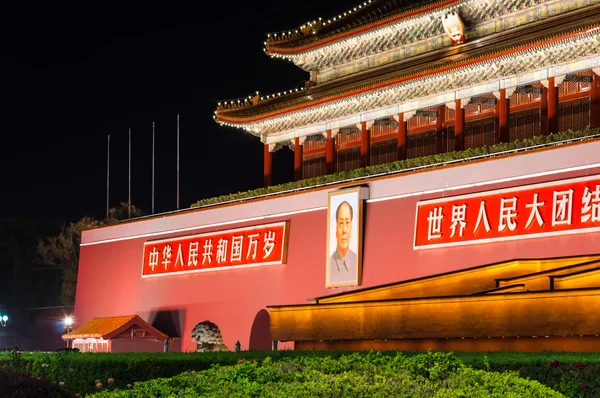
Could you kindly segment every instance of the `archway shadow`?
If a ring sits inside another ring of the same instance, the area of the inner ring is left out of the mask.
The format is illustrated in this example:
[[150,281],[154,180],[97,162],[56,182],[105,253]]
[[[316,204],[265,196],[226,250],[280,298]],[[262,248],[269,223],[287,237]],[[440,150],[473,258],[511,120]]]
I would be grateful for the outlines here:
[[267,310],[262,309],[255,316],[251,330],[249,345],[249,349],[264,350],[272,350],[272,343],[270,329],[270,316]]
[[150,315],[151,325],[160,331],[172,338],[182,338],[182,326],[185,320],[185,310],[181,309],[161,309]]

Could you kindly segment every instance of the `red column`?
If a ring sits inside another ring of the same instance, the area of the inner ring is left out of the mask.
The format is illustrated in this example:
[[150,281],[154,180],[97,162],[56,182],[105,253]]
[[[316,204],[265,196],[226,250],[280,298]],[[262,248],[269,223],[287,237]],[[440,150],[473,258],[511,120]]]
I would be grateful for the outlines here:
[[326,153],[326,160],[327,174],[331,174],[335,173],[335,153],[336,155],[335,146],[335,140],[332,136],[331,130],[327,130]]
[[269,144],[264,144],[264,187],[267,187],[272,185],[272,154],[269,150]]
[[594,72],[592,72],[592,85],[590,95],[591,96],[590,101],[591,105],[590,114],[591,117],[590,122],[590,128],[600,128],[600,77]]
[[294,181],[298,181],[302,179],[302,173],[303,159],[302,152],[303,148],[300,142],[300,138],[296,136],[294,144]]
[[370,139],[370,130],[367,130],[366,125],[366,121],[361,122],[361,151],[360,149],[361,157],[361,167],[365,167],[369,165]]
[[509,143],[509,123],[510,103],[510,99],[506,95],[506,89],[502,88],[504,89],[500,89],[499,110],[499,138],[500,142]]
[[555,78],[550,76],[548,84],[547,109],[547,117],[548,133],[550,134],[559,132],[558,131],[558,89],[555,85]]
[[545,86],[542,89],[542,94],[540,100],[540,131],[541,135],[548,135],[549,132],[548,127],[548,90]]
[[461,105],[461,100],[457,99],[455,104],[456,108],[455,113],[455,150],[458,151],[464,150],[464,134],[465,116],[465,112]]
[[500,105],[501,101],[497,98],[495,99],[497,99],[494,110],[494,143],[496,144],[500,143],[500,125],[499,127],[500,121]]
[[406,152],[407,130],[407,124],[404,120],[404,113],[400,112],[398,116],[399,117],[398,124],[397,140],[398,152],[398,160],[406,160]]
[[446,134],[445,119],[445,113],[446,108],[445,105],[439,105],[436,110],[437,110],[436,127],[436,150],[438,154],[447,152]]

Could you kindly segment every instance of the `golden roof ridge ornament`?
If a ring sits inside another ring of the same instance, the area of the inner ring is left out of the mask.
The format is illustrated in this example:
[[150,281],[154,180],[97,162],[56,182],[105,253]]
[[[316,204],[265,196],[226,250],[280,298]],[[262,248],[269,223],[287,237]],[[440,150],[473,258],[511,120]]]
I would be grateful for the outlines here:
[[457,12],[453,11],[443,15],[441,18],[442,24],[445,31],[451,40],[453,45],[458,45],[464,43],[466,39],[464,32],[464,25],[460,17]]

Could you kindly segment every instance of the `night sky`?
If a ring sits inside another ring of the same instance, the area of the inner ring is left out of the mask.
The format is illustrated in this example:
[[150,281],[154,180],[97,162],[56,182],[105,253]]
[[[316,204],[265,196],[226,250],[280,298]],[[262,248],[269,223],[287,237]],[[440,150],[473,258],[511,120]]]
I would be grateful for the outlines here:
[[[85,215],[103,219],[106,209],[106,182],[107,136],[111,135],[110,162],[110,208],[128,200],[128,129],[132,128],[132,203],[149,213],[151,209],[152,121],[156,121],[155,184],[155,213],[176,210],[176,114],[180,114],[180,208],[188,207],[198,199],[262,187],[262,146],[259,139],[242,130],[218,126],[212,119],[217,101],[246,96],[259,90],[265,95],[302,85],[309,75],[289,62],[268,57],[262,51],[266,33],[296,28],[308,20],[331,17],[354,6],[359,2],[305,0],[296,2],[272,1],[243,1],[182,2],[0,1],[0,83],[1,190],[0,215],[31,218],[76,220]],[[293,153],[286,148],[274,154],[274,184],[293,179]]]

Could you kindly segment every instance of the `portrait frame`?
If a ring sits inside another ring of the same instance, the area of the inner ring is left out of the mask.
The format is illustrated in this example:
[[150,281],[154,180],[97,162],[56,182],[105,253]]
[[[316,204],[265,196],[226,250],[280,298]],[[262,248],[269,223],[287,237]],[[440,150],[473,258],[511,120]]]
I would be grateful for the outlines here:
[[[364,188],[358,187],[331,192],[328,196],[327,227],[326,252],[326,288],[350,286],[360,286],[362,277],[363,207],[363,202]],[[336,212],[339,206],[344,202],[348,203],[352,209],[352,224],[350,237],[348,246],[349,248],[348,256],[353,259],[356,258],[356,263],[352,262],[349,274],[336,275],[331,267],[339,268],[331,257],[337,252],[338,240],[336,234],[336,224],[337,226]]]

